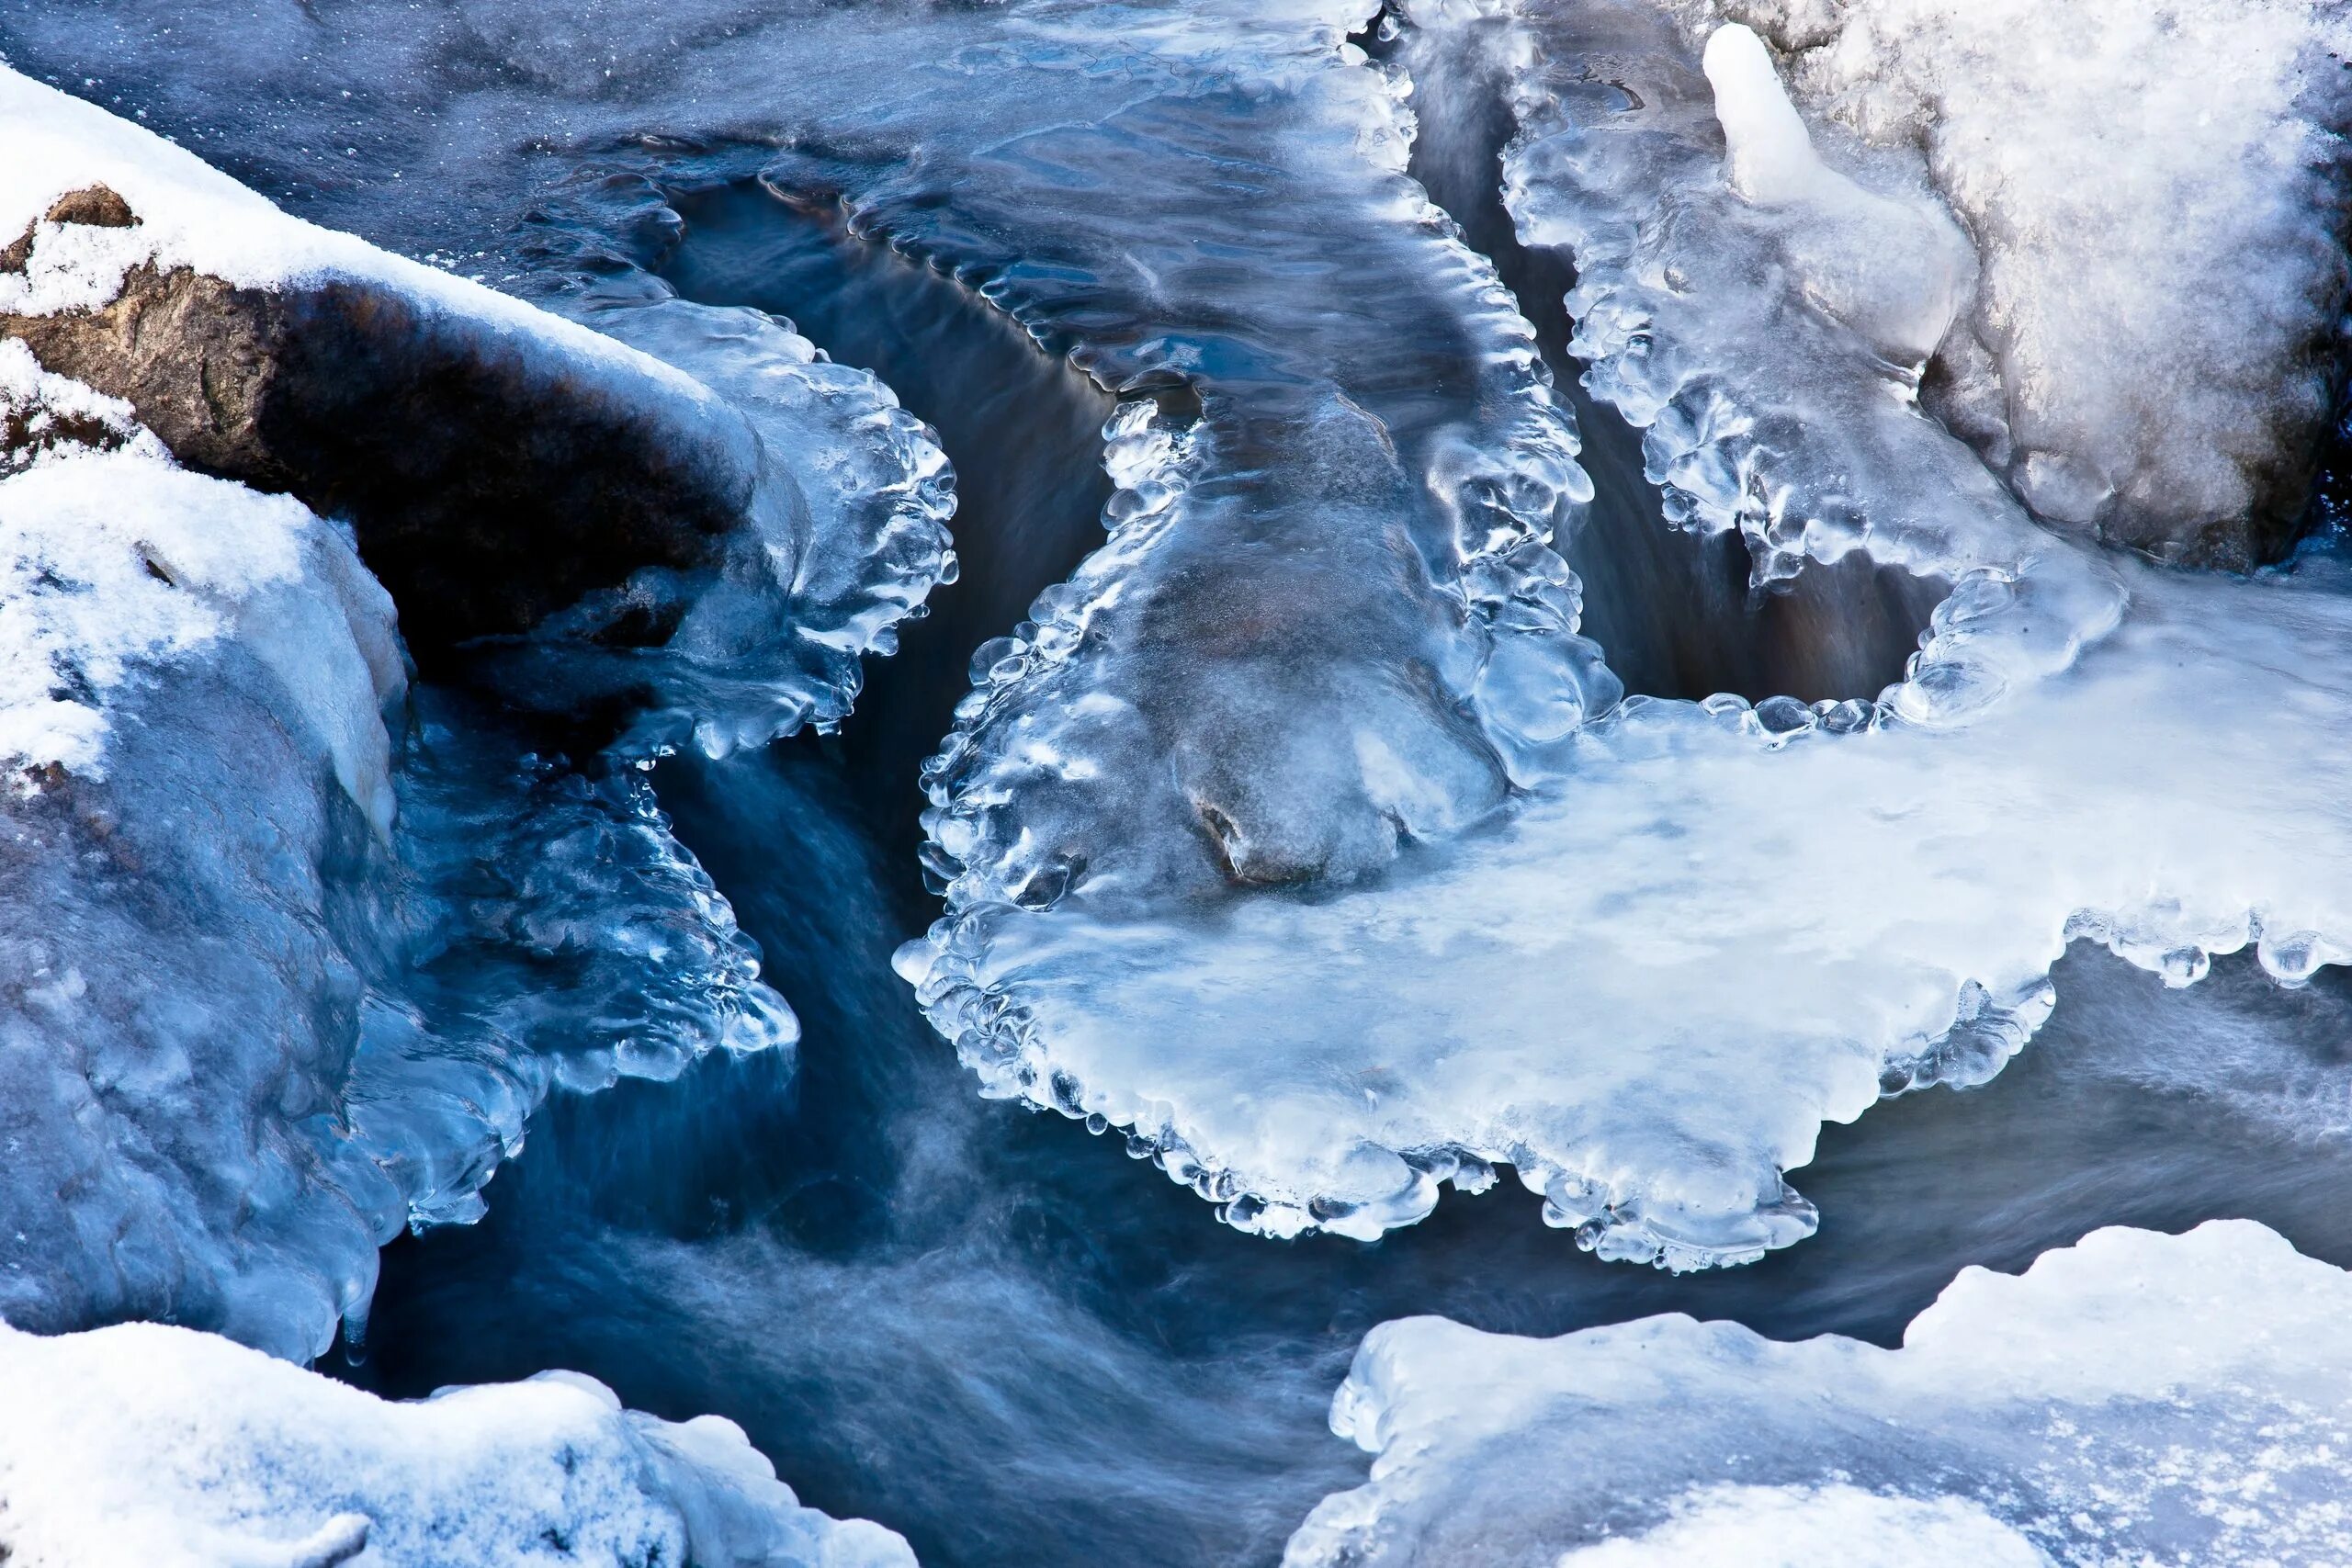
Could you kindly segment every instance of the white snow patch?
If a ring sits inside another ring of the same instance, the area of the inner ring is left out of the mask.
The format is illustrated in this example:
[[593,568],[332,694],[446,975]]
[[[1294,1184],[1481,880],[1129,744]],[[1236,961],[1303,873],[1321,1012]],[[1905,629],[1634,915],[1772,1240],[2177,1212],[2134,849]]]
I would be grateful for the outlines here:
[[2352,1275],[2297,1254],[2276,1234],[2248,1221],[2214,1221],[2179,1236],[2111,1228],[2041,1257],[2021,1277],[1965,1269],[1891,1351],[1836,1336],[1778,1345],[1734,1325],[1667,1315],[1541,1340],[1490,1335],[1431,1317],[1386,1323],[1369,1335],[1332,1409],[1333,1429],[1377,1456],[1368,1485],[1325,1499],[1289,1543],[1286,1568],[1474,1561],[1497,1568],[1614,1568],[1653,1563],[2031,1564],[2192,1562],[2216,1568],[2344,1562],[2352,1551],[2352,1510],[2340,1474],[2352,1427],[2352,1357],[2338,1329],[2352,1303]]
[[141,1323],[44,1339],[0,1325],[0,1385],[7,1389],[7,1419],[0,1424],[0,1539],[20,1568],[323,1568],[335,1563],[483,1568],[584,1562],[695,1563],[713,1568],[910,1568],[915,1560],[901,1537],[868,1521],[836,1521],[803,1506],[732,1423],[708,1415],[677,1425],[626,1409],[606,1387],[579,1374],[554,1372],[520,1382],[443,1390],[427,1401],[391,1403],[212,1336]]

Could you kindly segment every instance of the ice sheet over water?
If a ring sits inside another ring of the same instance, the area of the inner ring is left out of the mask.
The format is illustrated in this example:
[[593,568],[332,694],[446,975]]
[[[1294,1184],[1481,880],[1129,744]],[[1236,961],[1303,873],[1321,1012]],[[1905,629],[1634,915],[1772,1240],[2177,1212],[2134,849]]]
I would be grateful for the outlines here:
[[2341,1454],[2352,1430],[2352,1370],[2334,1328],[2352,1302],[2352,1280],[2249,1221],[2215,1221],[2180,1236],[2109,1228],[2040,1258],[2018,1278],[1969,1269],[1916,1319],[1894,1351],[1834,1337],[1776,1345],[1738,1325],[1667,1315],[1542,1340],[1487,1335],[1434,1317],[1390,1322],[1369,1336],[1332,1410],[1333,1429],[1377,1455],[1369,1485],[1325,1499],[1289,1543],[1286,1568],[1444,1562],[1609,1568],[1652,1564],[2089,1564],[2131,1561],[2228,1565],[2332,1563],[2352,1551],[2352,1514],[2341,1488]]
[[[1902,681],[1874,703],[1629,702],[1581,727],[1502,824],[1410,853],[1384,884],[1135,915],[1072,897],[1045,912],[1001,904],[972,913],[910,966],[933,1013],[991,1087],[1111,1126],[1246,1227],[1283,1235],[1316,1226],[1367,1236],[1422,1216],[1445,1179],[1481,1187],[1508,1161],[1587,1247],[1678,1268],[1747,1260],[1811,1232],[1815,1215],[1781,1174],[1809,1158],[1819,1122],[1851,1120],[1883,1092],[1988,1077],[2033,1031],[2051,1005],[2044,976],[2069,935],[2090,935],[2185,984],[2211,953],[2258,942],[2271,971],[2290,981],[2351,952],[2343,772],[2328,739],[2352,715],[2334,670],[2352,621],[2337,570],[2315,559],[2290,580],[2207,583],[2091,556],[2045,533],[1913,399],[1918,366],[1965,294],[1951,225],[1901,163],[1857,153],[1849,174],[1813,144],[1753,36],[1726,31],[1700,67],[1655,14],[1586,6],[1531,32],[1511,195],[1532,240],[1577,247],[1579,329],[1601,390],[1651,429],[1650,464],[1690,525],[1740,528],[1768,577],[1854,550],[1955,584]],[[1605,41],[1627,83],[1587,82],[1578,62]]]
[[866,1520],[839,1521],[803,1506],[732,1423],[710,1415],[675,1424],[628,1409],[601,1382],[559,1371],[520,1382],[447,1389],[424,1401],[391,1403],[205,1334],[139,1324],[41,1339],[0,1325],[0,1375],[9,1391],[8,1420],[0,1427],[0,1537],[24,1568],[322,1568],[346,1562],[486,1568],[592,1562],[731,1568],[911,1568],[914,1559],[901,1537]]

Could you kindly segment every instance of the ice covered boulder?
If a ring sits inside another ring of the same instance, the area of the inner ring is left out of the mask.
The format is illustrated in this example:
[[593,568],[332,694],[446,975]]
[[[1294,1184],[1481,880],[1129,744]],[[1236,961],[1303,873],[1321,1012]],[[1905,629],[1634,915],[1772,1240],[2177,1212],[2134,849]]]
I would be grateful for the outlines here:
[[1929,399],[2042,515],[2173,559],[2239,568],[2282,554],[2301,517],[2340,378],[2340,314],[2346,300],[2345,137],[2352,129],[2352,21],[2341,7],[2290,0],[2109,0],[2053,6],[2027,0],[1668,0],[1697,37],[1724,18],[1753,25],[1769,41],[1807,113],[1883,149],[1923,152],[1931,184],[1976,241],[1983,279],[1939,357]]
[[734,1424],[711,1415],[675,1424],[625,1408],[605,1385],[575,1373],[552,1372],[520,1382],[447,1389],[424,1401],[391,1403],[203,1333],[134,1324],[45,1339],[0,1325],[0,1385],[8,1391],[0,1433],[0,1554],[22,1568],[324,1568],[340,1563],[429,1568],[504,1568],[586,1562],[707,1568],[911,1568],[915,1558],[898,1534],[865,1520],[839,1521],[802,1506]]
[[[603,320],[707,371],[709,381],[575,323],[292,220],[160,139],[65,96],[0,71],[0,228],[24,228],[0,264],[0,1316],[45,1332],[136,1316],[168,1317],[300,1358],[364,1320],[379,1246],[405,1225],[466,1219],[545,1093],[677,1074],[706,1051],[787,1047],[796,1031],[722,897],[673,836],[634,761],[689,737],[713,751],[841,716],[856,691],[857,667],[947,570],[944,461],[888,391],[756,312],[702,310],[650,290],[597,301]],[[416,625],[444,661],[486,657],[453,640],[495,632],[517,691],[630,748],[603,769],[535,754],[491,704],[410,680],[401,633]]]
[[2352,1279],[2249,1221],[2217,1221],[2178,1236],[2109,1228],[2041,1258],[2021,1277],[1966,1269],[1890,1350],[1835,1336],[1781,1345],[1735,1325],[1667,1315],[1541,1340],[1482,1333],[1434,1317],[1384,1324],[1368,1337],[1332,1409],[1333,1428],[1376,1456],[1368,1484],[1321,1502],[1288,1545],[1286,1568],[1480,1562],[1495,1568],[1611,1568],[1845,1564],[1986,1568],[2152,1562],[2234,1565],[2341,1562],[2352,1550],[2352,1512],[2341,1470],[2352,1426],[2352,1360],[2336,1328],[2352,1306]]
[[781,688],[735,727],[766,735],[842,714],[859,653],[889,646],[893,629],[954,567],[943,523],[953,504],[936,447],[871,376],[821,362],[806,342],[754,311],[697,310],[654,288],[598,305],[598,331],[290,216],[178,147],[83,101],[0,67],[0,334],[24,341],[46,368],[120,399],[186,467],[295,498],[353,526],[361,554],[401,605],[403,635],[430,668],[449,644],[489,634],[522,634],[571,610],[564,633],[606,649],[664,649],[694,674],[728,663]]

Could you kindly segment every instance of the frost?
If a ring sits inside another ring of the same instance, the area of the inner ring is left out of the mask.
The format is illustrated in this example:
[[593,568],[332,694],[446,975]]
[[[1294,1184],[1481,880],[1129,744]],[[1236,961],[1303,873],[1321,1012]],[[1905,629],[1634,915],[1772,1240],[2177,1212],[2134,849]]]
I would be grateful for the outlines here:
[[1285,1568],[1472,1560],[1505,1567],[1815,1563],[2032,1565],[2188,1561],[2224,1568],[2340,1562],[2352,1545],[2339,1463],[2352,1424],[2352,1367],[2332,1329],[2352,1302],[2352,1280],[2249,1221],[2215,1221],[2180,1236],[2109,1228],[2041,1258],[2020,1277],[1966,1269],[1889,1350],[1835,1337],[1775,1345],[1737,1325],[1665,1315],[1541,1341],[1487,1334],[1432,1317],[1388,1323],[1369,1335],[1332,1409],[1333,1429],[1377,1456],[1369,1485],[1325,1499],[1289,1543]]
[[733,1424],[711,1415],[675,1424],[624,1408],[608,1388],[576,1373],[552,1372],[521,1382],[447,1389],[422,1402],[390,1403],[205,1334],[141,1324],[43,1339],[0,1325],[0,1379],[9,1390],[9,1419],[0,1428],[0,1538],[25,1568],[322,1568],[345,1562],[485,1568],[576,1562],[687,1563],[714,1568],[910,1568],[915,1560],[901,1537],[869,1521],[837,1521],[802,1506]]

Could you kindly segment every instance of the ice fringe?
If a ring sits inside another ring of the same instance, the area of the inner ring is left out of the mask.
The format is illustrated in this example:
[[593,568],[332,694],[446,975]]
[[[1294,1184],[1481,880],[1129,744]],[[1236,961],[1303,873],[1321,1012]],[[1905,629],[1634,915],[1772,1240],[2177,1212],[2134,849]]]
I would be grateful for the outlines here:
[[446,1389],[425,1401],[390,1403],[211,1336],[164,1325],[127,1325],[43,1339],[0,1325],[0,1384],[8,1389],[6,1420],[0,1423],[0,1549],[17,1568],[327,1568],[342,1562],[424,1568],[521,1568],[586,1562],[703,1568],[912,1568],[915,1559],[900,1536],[867,1520],[837,1521],[799,1503],[734,1424],[711,1415],[675,1424],[628,1409],[601,1382],[559,1371],[519,1382]]
[[1285,1568],[1353,1568],[1474,1560],[1495,1568],[1792,1568],[1831,1561],[1871,1568],[2004,1568],[2164,1561],[2231,1568],[2337,1562],[2352,1552],[2352,1509],[2341,1480],[2341,1454],[2352,1433],[2352,1365],[2335,1329],[2352,1304],[2352,1279],[2250,1221],[2214,1221],[2179,1236],[2109,1228],[2039,1258],[2020,1277],[1967,1269],[1913,1322],[1894,1351],[1836,1337],[1774,1344],[1738,1325],[1663,1315],[1543,1340],[1487,1334],[1434,1317],[1389,1322],[1368,1336],[1332,1408],[1332,1428],[1376,1456],[1368,1485],[1322,1501],[1288,1544]]

